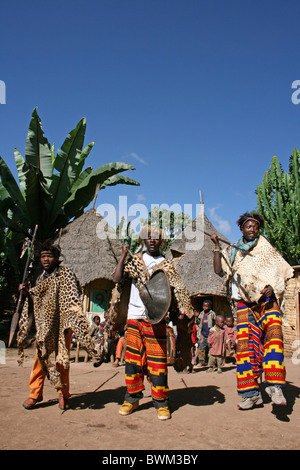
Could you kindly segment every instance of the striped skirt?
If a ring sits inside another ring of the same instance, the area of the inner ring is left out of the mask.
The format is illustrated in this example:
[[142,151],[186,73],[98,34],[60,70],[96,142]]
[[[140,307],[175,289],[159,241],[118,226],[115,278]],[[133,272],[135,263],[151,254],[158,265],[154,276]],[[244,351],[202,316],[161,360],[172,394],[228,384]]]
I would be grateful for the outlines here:
[[167,377],[168,372],[167,357],[167,342],[166,323],[164,322],[155,325],[143,320],[128,320],[127,327],[127,341],[125,361],[125,378],[128,394],[135,394],[144,390],[144,376],[146,376],[151,385],[152,399],[162,401],[168,399],[169,391]]
[[277,304],[272,301],[262,304],[248,304],[243,302],[239,302],[237,308],[237,338],[238,342],[237,347],[236,363],[237,367],[237,389],[239,394],[245,394],[258,389],[257,378],[264,372],[266,382],[270,385],[284,385],[286,372],[284,363],[282,325],[281,313]]

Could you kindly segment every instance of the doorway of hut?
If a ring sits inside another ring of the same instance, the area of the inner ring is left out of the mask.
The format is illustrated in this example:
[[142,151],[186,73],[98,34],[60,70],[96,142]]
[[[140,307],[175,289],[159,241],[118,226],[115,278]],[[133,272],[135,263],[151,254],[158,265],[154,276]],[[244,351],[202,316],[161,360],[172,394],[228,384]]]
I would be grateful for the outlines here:
[[202,296],[196,296],[191,298],[191,302],[194,310],[200,313],[203,309],[203,303],[207,300],[211,301],[212,305],[211,309],[217,314],[222,314],[225,318],[228,316],[233,316],[234,319],[235,316],[232,308],[226,297],[222,296],[210,295],[204,295]]
[[194,309],[196,311],[200,313],[203,309],[203,303],[207,300],[211,301],[212,305],[212,310],[214,310],[214,305],[213,296],[205,296],[201,297],[195,297],[191,298],[191,302]]

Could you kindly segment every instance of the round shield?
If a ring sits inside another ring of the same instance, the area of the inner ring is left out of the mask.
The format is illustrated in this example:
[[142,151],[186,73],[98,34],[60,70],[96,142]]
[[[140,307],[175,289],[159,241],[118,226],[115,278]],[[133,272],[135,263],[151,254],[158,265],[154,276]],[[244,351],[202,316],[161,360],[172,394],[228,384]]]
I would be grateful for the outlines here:
[[140,296],[146,308],[146,313],[147,319],[151,324],[155,324],[160,322],[165,316],[168,312],[171,302],[171,291],[168,279],[164,271],[158,268],[152,275],[149,280],[146,284],[140,291]]

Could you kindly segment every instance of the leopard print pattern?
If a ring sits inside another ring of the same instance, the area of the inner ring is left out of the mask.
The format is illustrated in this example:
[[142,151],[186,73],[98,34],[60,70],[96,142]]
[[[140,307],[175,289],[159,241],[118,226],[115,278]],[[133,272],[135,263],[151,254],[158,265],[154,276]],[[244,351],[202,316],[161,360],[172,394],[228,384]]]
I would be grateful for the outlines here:
[[175,266],[173,262],[166,259],[160,263],[153,268],[153,273],[158,269],[162,269],[165,273],[168,279],[174,295],[180,313],[185,315],[189,318],[193,318],[194,314],[193,308],[191,303],[189,294],[185,285],[181,277],[177,271]]
[[141,256],[137,255],[132,257],[130,261],[124,266],[124,272],[129,274],[129,275],[134,281],[138,289],[142,288],[150,278],[149,273],[147,269],[145,264],[142,259]]
[[[46,373],[52,384],[58,389],[62,387],[59,374],[56,369],[55,364],[51,364],[50,355],[57,350],[56,363],[62,364],[64,368],[69,368],[69,353],[65,341],[65,331],[70,328],[74,333],[78,341],[85,350],[94,358],[97,354],[94,343],[89,335],[89,323],[82,309],[82,301],[80,285],[76,277],[70,269],[66,267],[60,267],[56,274],[40,282],[38,285],[29,291],[34,300],[34,315],[36,327],[36,342],[39,358]],[[24,306],[19,323],[19,329],[17,339],[20,357],[20,364],[24,356],[24,341],[28,334],[28,300]]]

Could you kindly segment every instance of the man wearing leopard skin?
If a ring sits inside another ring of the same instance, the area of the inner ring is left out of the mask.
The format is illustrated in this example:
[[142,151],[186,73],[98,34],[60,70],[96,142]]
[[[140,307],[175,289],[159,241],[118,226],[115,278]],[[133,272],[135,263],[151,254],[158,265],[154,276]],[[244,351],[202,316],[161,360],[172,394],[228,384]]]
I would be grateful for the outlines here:
[[235,245],[227,247],[221,251],[217,234],[211,234],[211,239],[215,244],[213,261],[215,273],[221,275],[226,274],[228,283],[231,288],[231,298],[237,302],[237,389],[240,400],[238,404],[239,409],[249,409],[256,405],[262,405],[263,402],[258,383],[259,376],[264,372],[266,385],[266,392],[271,398],[272,402],[278,405],[286,405],[286,400],[282,391],[285,381],[286,372],[284,362],[282,324],[281,311],[279,306],[283,296],[286,282],[293,274],[292,268],[259,232],[264,226],[264,221],[261,215],[256,213],[252,214],[247,212],[241,215],[237,223],[242,233],[242,237]]
[[[132,283],[128,310],[127,333],[127,345],[125,359],[125,378],[127,389],[125,396],[124,402],[119,411],[121,415],[125,416],[132,413],[139,405],[139,401],[143,396],[145,374],[151,384],[152,398],[153,404],[157,411],[159,419],[163,420],[171,418],[168,403],[169,390],[168,385],[167,344],[166,322],[162,321],[153,325],[146,320],[145,307],[142,301],[136,284]],[[143,268],[151,274],[153,270],[154,266],[162,262],[164,258],[160,253],[160,247],[163,242],[161,230],[143,226],[141,238],[145,245],[146,249],[141,260],[143,264]],[[120,282],[124,275],[124,264],[126,256],[128,252],[128,245],[124,245],[122,254],[116,268],[113,278],[114,282]]]
[[[22,350],[28,330],[29,306],[32,300],[36,327],[36,354],[29,382],[30,392],[29,397],[23,404],[24,409],[33,409],[37,403],[43,401],[43,389],[46,375],[59,392],[59,408],[66,411],[69,407],[69,360],[72,335],[73,331],[81,342],[91,354],[95,354],[94,344],[88,334],[89,326],[86,318],[81,309],[81,289],[74,273],[68,268],[59,266],[60,249],[46,241],[39,250],[39,257],[43,272],[37,279],[35,288],[30,289],[25,285],[20,285],[18,290],[22,288],[27,298],[22,313],[19,324],[18,340],[19,350]],[[52,364],[49,357],[55,351],[56,363]]]

